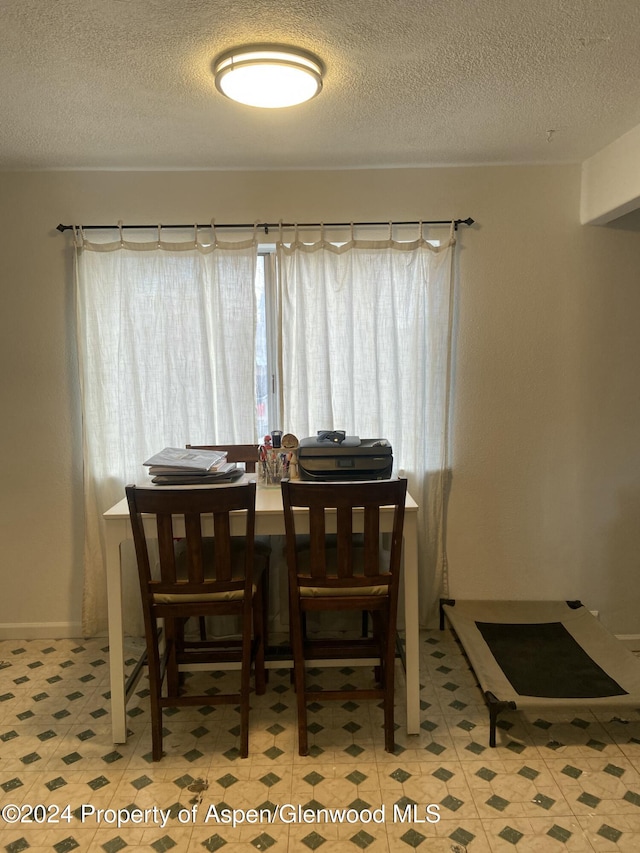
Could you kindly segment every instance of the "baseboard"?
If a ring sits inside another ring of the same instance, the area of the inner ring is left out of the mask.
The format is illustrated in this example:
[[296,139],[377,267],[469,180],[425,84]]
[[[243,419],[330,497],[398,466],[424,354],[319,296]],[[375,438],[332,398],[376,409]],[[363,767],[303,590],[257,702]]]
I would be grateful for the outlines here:
[[616,635],[617,639],[621,641],[628,649],[635,652],[640,650],[640,634],[630,634],[626,635]]
[[18,640],[51,639],[83,638],[81,622],[55,622],[53,623],[0,623],[0,640]]

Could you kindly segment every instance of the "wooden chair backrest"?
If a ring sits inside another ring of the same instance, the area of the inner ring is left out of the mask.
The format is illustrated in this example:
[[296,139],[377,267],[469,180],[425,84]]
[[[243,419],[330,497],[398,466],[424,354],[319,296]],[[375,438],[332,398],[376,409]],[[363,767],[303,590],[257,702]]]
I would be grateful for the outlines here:
[[[252,589],[253,573],[255,515],[255,482],[242,485],[208,489],[139,488],[127,485],[126,490],[143,597],[157,594],[188,595]],[[243,576],[232,577],[231,512],[243,511],[246,519]],[[184,532],[180,532],[181,545],[184,549],[184,568],[179,578],[177,569],[175,524],[178,517],[184,518]],[[157,538],[161,578],[155,578],[150,565],[148,538]],[[204,516],[211,516],[215,547],[203,549],[202,521]],[[142,514],[155,515],[155,535],[148,537],[144,528]]]
[[[287,559],[291,581],[298,586],[308,586],[311,578],[314,587],[351,587],[384,584],[397,587],[400,570],[405,501],[407,484],[405,479],[387,481],[340,483],[305,483],[286,480],[281,483],[287,543]],[[299,552],[296,546],[296,516],[301,520],[300,514],[294,513],[294,508],[307,508],[309,537],[308,546],[308,573],[301,574],[298,569]],[[384,561],[380,540],[380,511],[382,507],[392,508],[394,513],[388,561]],[[354,541],[354,510],[363,514],[363,534]],[[337,568],[337,576],[327,574],[327,548],[336,549],[334,564]],[[334,511],[336,519],[335,534],[327,540],[327,510]]]
[[187,444],[186,448],[227,451],[227,459],[229,462],[244,463],[248,473],[254,473],[258,460],[259,446],[251,444],[225,445],[197,445]]

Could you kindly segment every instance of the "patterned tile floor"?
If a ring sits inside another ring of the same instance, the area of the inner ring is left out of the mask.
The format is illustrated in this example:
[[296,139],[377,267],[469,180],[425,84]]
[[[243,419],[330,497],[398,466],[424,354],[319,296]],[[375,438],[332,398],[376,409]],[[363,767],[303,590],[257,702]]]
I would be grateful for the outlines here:
[[[4,820],[0,819],[0,851],[157,851],[320,851],[328,853],[418,850],[430,853],[482,853],[486,851],[627,851],[640,851],[640,711],[625,719],[612,713],[595,715],[584,708],[540,715],[505,714],[500,724],[496,749],[488,748],[488,715],[475,681],[450,633],[434,631],[421,634],[422,724],[419,736],[403,734],[402,671],[398,664],[397,748],[394,756],[383,751],[382,712],[375,703],[317,703],[310,710],[312,753],[307,759],[297,755],[294,698],[287,670],[272,671],[267,694],[253,699],[249,759],[238,759],[238,715],[235,707],[189,708],[165,712],[165,759],[151,763],[148,703],[143,678],[128,709],[130,735],[126,745],[112,745],[108,707],[108,652],[105,641],[0,641],[0,798]],[[357,670],[317,670],[313,677],[324,686],[358,680]],[[236,675],[199,673],[207,690]],[[131,666],[141,647],[133,642],[129,651]],[[427,807],[441,818],[436,822],[426,821]],[[342,810],[342,820],[332,818],[329,809]],[[236,826],[224,821],[235,810]]]

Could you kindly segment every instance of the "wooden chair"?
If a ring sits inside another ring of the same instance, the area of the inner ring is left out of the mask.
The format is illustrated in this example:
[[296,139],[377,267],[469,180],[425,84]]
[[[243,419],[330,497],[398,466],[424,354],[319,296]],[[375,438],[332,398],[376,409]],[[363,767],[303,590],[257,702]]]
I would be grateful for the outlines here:
[[[388,481],[341,483],[296,483],[286,480],[281,483],[285,519],[290,609],[290,626],[294,663],[294,680],[297,698],[300,755],[308,755],[306,704],[313,701],[338,700],[382,699],[384,704],[385,750],[394,752],[394,669],[398,594],[406,488],[406,479]],[[379,687],[322,691],[307,689],[305,682],[305,663],[311,659],[375,658],[378,664],[375,670]],[[304,634],[304,616],[308,611],[368,611],[374,616],[372,636],[343,639],[312,639]],[[382,549],[380,534],[380,509],[389,507],[394,513],[389,552]],[[353,535],[355,513],[361,513],[363,521],[363,535]],[[335,522],[331,521],[327,511],[334,514]],[[300,533],[308,521],[308,531]],[[327,536],[329,526],[335,533]],[[304,507],[308,512],[293,511]]]
[[[206,489],[139,488],[127,485],[126,490],[137,560],[144,617],[149,674],[152,729],[152,758],[157,762],[162,756],[162,708],[185,705],[207,705],[240,703],[240,756],[248,756],[249,695],[251,663],[255,661],[255,693],[265,692],[264,654],[266,638],[264,580],[268,571],[269,557],[254,551],[255,508],[255,483],[243,485]],[[179,665],[212,662],[241,660],[240,691],[234,694],[188,695],[180,690]],[[241,617],[241,640],[187,642],[184,637],[184,623],[189,617],[236,615]],[[231,512],[244,516],[244,536],[231,536]],[[214,537],[202,536],[203,516],[212,517]],[[142,514],[153,515],[153,532],[146,533]],[[160,651],[159,620],[164,620],[165,647]],[[175,538],[176,523],[183,518],[184,526],[179,539]],[[158,564],[151,558],[156,546],[158,553]],[[168,695],[161,695],[165,682]]]

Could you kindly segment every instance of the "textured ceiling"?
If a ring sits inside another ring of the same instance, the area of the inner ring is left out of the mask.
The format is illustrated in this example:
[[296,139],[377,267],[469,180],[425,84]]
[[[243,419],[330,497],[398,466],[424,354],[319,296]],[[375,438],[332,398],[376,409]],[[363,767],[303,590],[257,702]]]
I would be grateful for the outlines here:
[[[207,0],[0,0],[0,168],[287,169],[581,161],[640,123],[640,0]],[[262,111],[229,102],[216,91],[210,69],[213,57],[237,44],[272,41],[305,47],[319,55],[327,67],[322,93],[310,103],[280,111]]]

